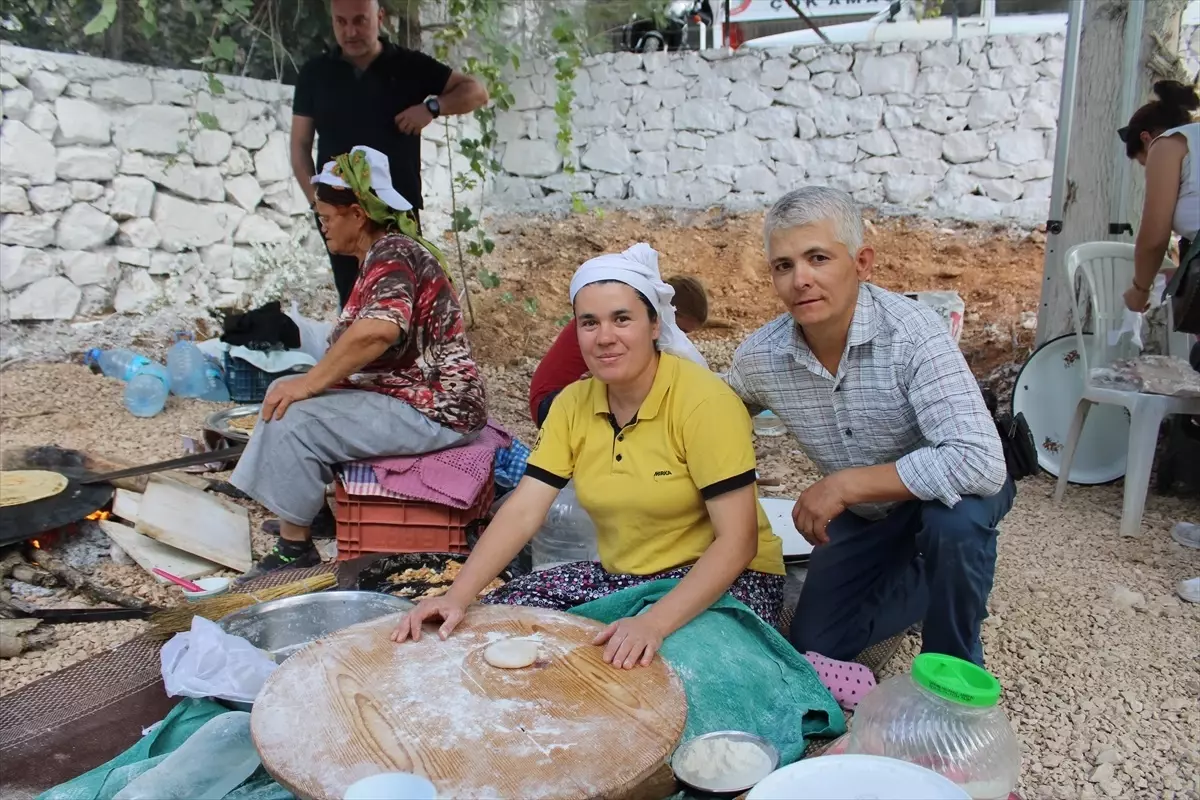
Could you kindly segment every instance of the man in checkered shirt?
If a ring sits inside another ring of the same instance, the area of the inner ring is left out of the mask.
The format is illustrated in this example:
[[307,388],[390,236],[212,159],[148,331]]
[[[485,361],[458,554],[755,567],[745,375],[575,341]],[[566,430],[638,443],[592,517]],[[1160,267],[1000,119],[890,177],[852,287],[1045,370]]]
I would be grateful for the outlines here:
[[870,284],[875,251],[864,245],[861,211],[846,193],[825,187],[806,187],[787,194],[767,213],[764,232],[771,280],[787,312],[752,334],[737,350],[726,381],[753,410],[770,409],[780,418],[824,477],[801,492],[792,513],[796,528],[815,546],[789,636],[795,648],[845,660],[923,620],[923,649],[983,663],[980,629],[994,575],[998,524],[1012,506],[1016,488],[1007,473],[1001,442],[975,379],[942,320],[925,305]]

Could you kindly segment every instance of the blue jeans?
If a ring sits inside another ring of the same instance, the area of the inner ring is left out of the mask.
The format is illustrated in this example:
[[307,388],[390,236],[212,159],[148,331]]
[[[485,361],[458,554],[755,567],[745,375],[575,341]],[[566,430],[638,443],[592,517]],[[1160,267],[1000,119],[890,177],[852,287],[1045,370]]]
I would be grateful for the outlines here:
[[989,497],[967,496],[952,509],[937,501],[910,501],[897,506],[882,520],[868,520],[846,511],[833,520],[828,527],[829,543],[814,549],[788,638],[800,652],[813,651],[834,659],[850,660],[867,648],[904,631],[923,620],[923,651],[947,654],[984,665],[980,630],[993,580],[997,548],[997,525],[1011,508],[1017,491],[1010,477],[998,494]]

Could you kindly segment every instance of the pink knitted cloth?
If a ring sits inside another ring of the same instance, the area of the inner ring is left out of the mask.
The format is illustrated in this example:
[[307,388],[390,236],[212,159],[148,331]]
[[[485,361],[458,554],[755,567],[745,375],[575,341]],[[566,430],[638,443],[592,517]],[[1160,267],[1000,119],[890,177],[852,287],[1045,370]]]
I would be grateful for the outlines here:
[[380,485],[386,489],[408,499],[439,504],[461,509],[471,508],[492,477],[492,468],[496,449],[511,446],[511,436],[491,420],[474,441],[465,445],[422,456],[398,456],[377,458],[363,462],[371,465]]
[[830,692],[841,707],[848,711],[852,711],[866,694],[875,687],[876,681],[870,670],[861,664],[834,660],[810,651],[804,654],[816,671],[820,681]]

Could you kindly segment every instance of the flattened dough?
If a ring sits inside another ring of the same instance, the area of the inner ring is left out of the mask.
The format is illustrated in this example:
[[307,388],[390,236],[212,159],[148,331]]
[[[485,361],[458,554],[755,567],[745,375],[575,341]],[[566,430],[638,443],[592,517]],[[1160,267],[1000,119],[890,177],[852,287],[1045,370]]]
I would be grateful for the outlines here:
[[484,660],[492,666],[504,669],[518,669],[530,666],[536,662],[539,652],[539,644],[535,641],[516,639],[506,639],[491,644],[484,650]]
[[41,470],[0,471],[0,508],[32,502],[54,496],[62,492],[68,485],[68,479],[60,473]]

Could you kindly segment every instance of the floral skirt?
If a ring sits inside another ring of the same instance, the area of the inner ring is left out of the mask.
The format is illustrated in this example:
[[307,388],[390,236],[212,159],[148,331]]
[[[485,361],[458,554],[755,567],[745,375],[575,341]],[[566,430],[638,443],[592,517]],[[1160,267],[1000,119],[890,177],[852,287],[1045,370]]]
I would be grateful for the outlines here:
[[[683,578],[692,567],[686,566],[651,575],[610,574],[597,562],[575,562],[521,576],[483,597],[481,603],[530,606],[564,611],[622,590],[655,580]],[[732,596],[747,606],[772,627],[777,626],[783,597],[785,577],[747,570],[742,573],[728,590]]]

